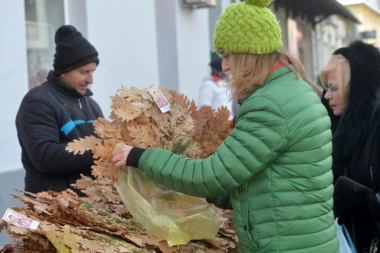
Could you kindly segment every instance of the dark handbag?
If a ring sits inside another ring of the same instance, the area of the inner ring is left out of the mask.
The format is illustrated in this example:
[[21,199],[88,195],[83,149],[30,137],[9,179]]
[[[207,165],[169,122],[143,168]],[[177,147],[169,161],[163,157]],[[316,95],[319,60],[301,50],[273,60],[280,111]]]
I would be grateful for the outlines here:
[[367,206],[367,200],[370,195],[374,196],[375,194],[372,189],[368,188],[349,178],[345,176],[340,176],[335,184],[334,195],[334,212],[337,217],[339,217],[339,222],[340,224],[344,223],[346,216],[353,216],[360,215],[361,208]]

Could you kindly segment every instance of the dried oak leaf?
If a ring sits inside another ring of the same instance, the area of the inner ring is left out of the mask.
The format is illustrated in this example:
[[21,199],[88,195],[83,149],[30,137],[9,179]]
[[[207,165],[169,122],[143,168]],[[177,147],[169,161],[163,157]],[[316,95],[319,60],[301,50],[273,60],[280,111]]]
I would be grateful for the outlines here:
[[8,226],[8,223],[6,221],[2,220],[0,220],[0,233],[4,228],[5,230]]
[[114,188],[108,187],[100,187],[100,190],[102,194],[106,197],[108,202],[115,203],[122,203],[120,196]]
[[83,154],[87,151],[90,150],[96,145],[100,143],[101,143],[101,139],[98,138],[93,136],[87,136],[84,138],[79,138],[79,140],[75,140],[72,142],[68,143],[68,144],[65,149],[66,151],[75,153],[73,154],[75,155],[79,154]]
[[131,102],[127,103],[125,102],[115,105],[113,108],[113,112],[117,117],[123,121],[130,121],[141,116],[143,114],[144,110],[141,108],[145,107],[145,103],[141,102]]
[[175,103],[180,105],[184,110],[188,112],[192,112],[194,109],[196,112],[197,108],[197,107],[194,101],[195,100],[190,100],[188,97],[183,94],[180,94],[174,91],[171,91],[171,94],[173,98]]
[[85,176],[81,174],[81,178],[77,180],[75,184],[73,184],[73,186],[78,188],[79,189],[83,190],[93,185],[94,183],[94,181],[89,177]]
[[46,236],[39,232],[35,233],[34,231],[31,231],[30,235],[28,236],[28,240],[29,239],[41,245],[44,250],[44,251],[49,248],[50,248],[50,243]]
[[95,165],[92,166],[92,174],[95,176],[103,177],[108,178],[113,182],[114,182],[117,180],[118,176],[118,169],[116,169],[112,163],[108,162],[104,162],[94,161]]
[[133,139],[132,144],[139,147],[144,148],[154,147],[156,144],[153,140],[156,138],[153,130],[151,126],[147,125],[140,125],[136,127],[132,127],[128,128],[129,134]]
[[215,115],[215,119],[214,130],[215,128],[217,133],[221,138],[223,141],[229,134],[231,130],[230,127],[230,123],[229,118],[230,116],[230,112],[226,107],[222,107],[218,109]]
[[38,193],[36,197],[38,200],[53,201],[56,196],[53,196],[51,192],[47,191],[43,192]]
[[122,86],[122,88],[118,90],[119,94],[116,96],[123,98],[127,101],[129,102],[134,101],[140,101],[145,100],[150,97],[151,97],[148,92],[147,90],[139,89],[133,86],[129,89],[126,87]]
[[29,236],[31,232],[30,231],[29,229],[21,227],[16,226],[9,223],[8,226],[9,224],[8,230],[12,233],[12,237],[17,238],[24,235],[25,236]]
[[91,198],[93,203],[99,203],[99,202],[103,203],[107,203],[107,199],[102,193],[100,189],[94,186],[92,186],[84,190],[81,191],[85,193],[90,198]]
[[187,157],[195,159],[200,159],[202,154],[202,150],[200,146],[198,144],[194,143],[191,145],[185,150],[184,155]]
[[117,143],[111,141],[105,140],[104,139],[102,143],[99,143],[93,147],[92,152],[93,150],[94,158],[99,162],[110,162],[112,161],[113,153],[115,146]]
[[174,135],[173,139],[177,139],[187,137],[191,138],[194,134],[193,127],[194,129],[194,123],[193,119],[189,116],[187,117],[185,117],[183,121],[175,127]]
[[121,131],[122,139],[126,145],[132,145],[133,138],[129,135],[128,127],[135,126],[139,125],[134,121],[130,121],[128,122],[122,122],[122,124],[120,124],[121,128]]
[[143,116],[138,117],[136,120],[137,124],[142,125],[147,125],[151,124],[149,118],[143,115]]
[[44,215],[51,215],[51,212],[52,208],[48,205],[50,204],[40,202],[40,201],[32,199],[32,198],[25,196],[14,196],[17,198],[21,200],[25,205],[29,207],[33,207],[33,209],[36,214],[40,214],[43,218]]
[[74,192],[72,190],[68,189],[68,190],[62,192],[54,201],[57,204],[64,210],[72,207],[78,206],[80,202],[78,195]]
[[103,139],[113,139],[122,140],[121,129],[119,125],[114,122],[110,122],[103,118],[98,118],[94,123],[95,132]]
[[[206,125],[207,125],[208,119],[200,112],[193,115],[194,124],[194,128],[195,134],[194,136],[195,140],[200,142],[202,141],[203,131]],[[204,108],[203,106],[202,108]]]

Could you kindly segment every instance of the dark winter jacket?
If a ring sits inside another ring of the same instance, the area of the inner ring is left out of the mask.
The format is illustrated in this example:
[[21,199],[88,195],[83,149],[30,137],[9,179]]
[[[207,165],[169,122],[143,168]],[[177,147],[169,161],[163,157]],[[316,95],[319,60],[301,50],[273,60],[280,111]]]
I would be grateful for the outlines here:
[[25,182],[25,190],[29,192],[35,193],[47,190],[61,191],[66,189],[80,177],[80,174],[89,175],[93,164],[92,152],[87,152],[83,155],[75,155],[68,153],[65,149],[67,143],[79,138],[95,134],[93,126],[94,120],[103,116],[100,108],[96,102],[91,98],[92,92],[88,89],[85,96],[80,95],[75,89],[64,83],[51,71],[48,75],[47,81],[41,85],[30,90],[23,99],[16,118],[16,124],[19,140],[22,150],[22,162],[26,171]]
[[[351,179],[377,192],[380,190],[380,140],[380,128],[375,126],[380,116],[380,52],[374,47],[358,41],[353,43],[348,47],[337,50],[334,54],[342,54],[349,62],[351,69],[350,89],[348,102],[348,106],[343,115],[339,118],[331,114],[333,124],[337,122],[336,129],[333,129],[333,162],[334,182],[341,176],[346,175]],[[380,206],[373,194],[369,197],[362,196],[359,192],[354,192],[344,201],[335,199],[335,215],[341,219],[349,229],[352,235],[355,234],[354,239],[358,252],[366,252],[373,238],[377,213],[380,212]],[[327,110],[331,111],[327,104]],[[335,198],[340,197],[335,194]],[[374,208],[374,204],[379,206]]]

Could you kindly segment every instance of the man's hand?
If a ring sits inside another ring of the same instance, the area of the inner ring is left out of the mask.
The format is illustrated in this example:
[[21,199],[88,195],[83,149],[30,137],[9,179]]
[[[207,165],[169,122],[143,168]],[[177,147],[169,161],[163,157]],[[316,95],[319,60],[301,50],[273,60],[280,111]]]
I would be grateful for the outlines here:
[[117,149],[114,153],[112,161],[112,163],[116,166],[114,167],[118,169],[121,168],[121,167],[126,165],[127,158],[130,152],[133,147],[128,145],[123,145],[123,146]]

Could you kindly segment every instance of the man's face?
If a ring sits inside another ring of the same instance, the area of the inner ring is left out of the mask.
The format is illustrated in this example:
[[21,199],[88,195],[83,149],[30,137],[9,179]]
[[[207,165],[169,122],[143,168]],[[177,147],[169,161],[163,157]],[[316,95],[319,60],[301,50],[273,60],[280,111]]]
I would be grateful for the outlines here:
[[82,95],[85,95],[87,90],[89,87],[89,85],[93,83],[93,73],[96,69],[97,65],[95,62],[92,62],[70,71],[66,73],[61,74],[60,77],[61,80],[68,85],[76,89],[76,91]]

